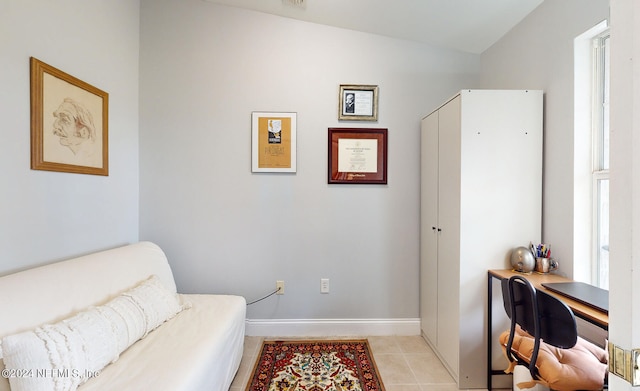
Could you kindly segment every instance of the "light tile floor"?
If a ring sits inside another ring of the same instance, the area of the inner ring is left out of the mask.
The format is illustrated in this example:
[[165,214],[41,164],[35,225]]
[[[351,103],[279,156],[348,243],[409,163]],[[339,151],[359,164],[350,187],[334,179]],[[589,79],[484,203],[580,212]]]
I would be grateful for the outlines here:
[[[388,336],[382,337],[367,337],[380,375],[387,391],[458,391],[457,385],[434,353],[421,336]],[[237,374],[231,386],[229,391],[244,391],[256,361],[263,339],[262,337],[245,337],[245,343],[242,361]]]

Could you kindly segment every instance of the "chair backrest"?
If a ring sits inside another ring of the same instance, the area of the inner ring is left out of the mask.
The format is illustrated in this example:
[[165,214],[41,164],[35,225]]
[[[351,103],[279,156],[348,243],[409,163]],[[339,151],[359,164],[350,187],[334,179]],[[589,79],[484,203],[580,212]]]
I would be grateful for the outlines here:
[[517,359],[510,354],[515,331],[515,324],[519,325],[521,329],[535,338],[534,349],[529,366],[532,376],[537,379],[535,366],[541,341],[554,346],[565,349],[573,347],[577,341],[577,328],[575,318],[572,311],[565,303],[543,291],[536,290],[528,280],[521,276],[512,276],[511,278],[502,280],[503,303],[506,312],[511,321],[510,336],[507,345],[507,355],[512,362]]
[[541,337],[544,342],[562,349],[566,349],[574,347],[577,342],[578,334],[576,321],[572,310],[564,303],[557,298],[539,289],[537,293],[538,311],[540,319]]

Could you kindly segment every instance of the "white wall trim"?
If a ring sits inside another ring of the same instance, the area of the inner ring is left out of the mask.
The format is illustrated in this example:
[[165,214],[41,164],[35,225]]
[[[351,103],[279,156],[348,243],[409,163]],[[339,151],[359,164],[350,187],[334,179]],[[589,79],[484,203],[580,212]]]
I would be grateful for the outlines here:
[[341,336],[364,336],[407,335],[420,335],[420,318],[399,318],[397,319],[247,319],[245,332],[247,336],[284,337]]

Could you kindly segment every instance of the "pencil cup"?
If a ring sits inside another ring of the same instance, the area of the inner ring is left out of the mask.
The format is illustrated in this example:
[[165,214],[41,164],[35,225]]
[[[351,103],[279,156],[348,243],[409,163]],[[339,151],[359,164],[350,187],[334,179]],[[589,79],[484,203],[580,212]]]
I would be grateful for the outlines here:
[[558,262],[550,258],[538,257],[536,259],[536,266],[535,268],[536,272],[541,273],[548,273],[551,271],[557,270],[558,266]]

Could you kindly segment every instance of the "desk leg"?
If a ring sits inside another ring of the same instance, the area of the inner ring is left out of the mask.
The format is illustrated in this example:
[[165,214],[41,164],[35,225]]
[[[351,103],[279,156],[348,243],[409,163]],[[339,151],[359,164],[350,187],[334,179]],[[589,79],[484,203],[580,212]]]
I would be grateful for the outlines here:
[[494,278],[498,281],[503,281],[500,277],[488,273],[487,282],[488,305],[487,310],[487,349],[487,389],[491,391],[492,387],[492,376],[497,375],[508,375],[502,370],[492,370],[492,350],[493,338],[492,340],[493,332],[492,328],[493,320],[493,311],[492,307],[493,303],[493,288]]
[[492,326],[492,303],[493,299],[492,294],[492,275],[489,273],[487,273],[487,294],[488,306],[487,337],[487,390],[492,391]]

